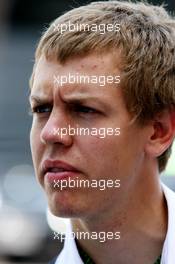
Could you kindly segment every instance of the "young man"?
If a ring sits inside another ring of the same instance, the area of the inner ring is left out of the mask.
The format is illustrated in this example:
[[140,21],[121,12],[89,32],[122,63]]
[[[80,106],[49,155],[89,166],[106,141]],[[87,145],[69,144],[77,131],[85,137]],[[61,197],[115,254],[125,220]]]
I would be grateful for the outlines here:
[[165,168],[170,155],[171,147],[175,134],[175,22],[162,7],[153,6],[148,4],[112,1],[92,3],[73,10],[56,19],[43,35],[37,48],[33,73],[31,79],[31,88],[30,101],[33,114],[33,122],[31,132],[31,146],[34,165],[37,178],[46,193],[50,209],[54,215],[70,219],[63,250],[56,260],[55,264],[76,264],[85,263],[108,264],[152,264],[156,263],[169,264],[175,263],[175,194],[160,182],[159,175]]

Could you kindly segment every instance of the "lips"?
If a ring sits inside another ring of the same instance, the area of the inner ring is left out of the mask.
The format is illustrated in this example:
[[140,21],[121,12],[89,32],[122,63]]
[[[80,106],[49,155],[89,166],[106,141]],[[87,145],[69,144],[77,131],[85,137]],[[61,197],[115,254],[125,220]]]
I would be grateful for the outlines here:
[[57,173],[58,172],[62,172],[66,170],[64,168],[54,167],[53,168],[49,168],[48,171],[49,172]]
[[65,162],[57,160],[45,160],[42,165],[42,170],[44,171],[44,175],[46,172],[54,172],[71,171],[79,171],[76,168],[69,164]]
[[78,169],[67,163],[59,160],[50,160],[48,159],[43,161],[41,168],[42,174],[44,177],[46,176],[51,179],[60,179],[70,177],[79,172],[80,172]]

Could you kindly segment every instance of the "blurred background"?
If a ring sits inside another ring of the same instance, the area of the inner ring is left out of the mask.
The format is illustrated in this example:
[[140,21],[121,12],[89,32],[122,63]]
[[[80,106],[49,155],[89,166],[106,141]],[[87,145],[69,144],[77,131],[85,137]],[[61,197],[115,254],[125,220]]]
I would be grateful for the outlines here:
[[[64,228],[59,220],[50,215],[47,209],[46,200],[42,191],[36,182],[32,165],[29,143],[29,132],[31,124],[31,118],[28,114],[28,97],[29,91],[28,82],[32,69],[36,44],[40,37],[43,30],[51,21],[64,12],[91,1],[74,0],[70,1],[66,0],[62,1],[54,0],[32,0],[28,1],[20,0],[0,0],[0,125],[0,226],[0,264],[11,263],[47,263],[50,259],[56,255],[61,248],[59,241],[54,239],[53,230],[55,226]],[[173,152],[166,171],[162,176],[163,181],[173,189],[175,190],[175,144],[174,145]],[[167,5],[167,10],[173,13],[175,9],[175,4],[174,0],[164,1]],[[152,3],[162,3],[162,1],[155,1],[151,0]]]

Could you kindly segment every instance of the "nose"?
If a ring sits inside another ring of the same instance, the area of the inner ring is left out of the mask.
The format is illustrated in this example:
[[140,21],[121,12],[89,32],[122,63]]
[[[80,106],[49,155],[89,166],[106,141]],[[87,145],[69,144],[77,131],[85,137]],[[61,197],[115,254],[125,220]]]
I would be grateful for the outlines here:
[[65,146],[71,146],[73,142],[73,138],[71,134],[70,136],[69,133],[68,126],[70,125],[69,118],[63,113],[56,113],[52,112],[49,117],[42,130],[41,131],[40,135],[40,139],[43,144],[61,144]]

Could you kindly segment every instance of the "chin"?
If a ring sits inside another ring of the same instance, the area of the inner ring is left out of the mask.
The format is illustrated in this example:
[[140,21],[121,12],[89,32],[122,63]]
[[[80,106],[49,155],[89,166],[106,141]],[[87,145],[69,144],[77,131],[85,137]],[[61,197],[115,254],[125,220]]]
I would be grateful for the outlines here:
[[82,204],[80,205],[77,201],[79,200],[77,196],[77,200],[76,202],[75,195],[73,199],[72,193],[71,195],[69,191],[63,191],[59,192],[55,192],[51,194],[49,194],[48,199],[48,203],[50,210],[52,213],[54,215],[58,217],[69,218],[73,218],[86,217],[87,211],[87,207],[85,208]]

